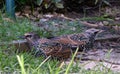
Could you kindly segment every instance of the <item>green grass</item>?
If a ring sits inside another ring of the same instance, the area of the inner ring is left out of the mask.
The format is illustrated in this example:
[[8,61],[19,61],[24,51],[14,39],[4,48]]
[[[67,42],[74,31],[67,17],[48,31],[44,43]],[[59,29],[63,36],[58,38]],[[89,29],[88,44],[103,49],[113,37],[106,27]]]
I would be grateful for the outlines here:
[[37,31],[38,29],[39,28],[32,26],[34,25],[31,25],[30,21],[26,19],[20,19],[22,20],[18,20],[15,22],[9,22],[2,20],[2,22],[0,24],[0,33],[1,37],[0,35],[0,41],[4,41],[15,40],[19,38],[19,36],[25,35],[24,34],[24,33],[33,31]]
[[[68,74],[76,73],[81,74],[115,74],[111,71],[108,71],[106,68],[104,71],[98,70],[85,70],[81,67],[83,66],[78,66],[78,65],[80,61],[75,65],[73,63],[74,57],[76,53],[73,56],[71,60],[69,65],[66,64],[64,65],[63,66],[64,62],[60,63],[60,61],[53,59],[55,60],[48,59],[44,59],[41,57],[35,58],[34,56],[27,52],[23,52],[19,53],[15,51],[17,49],[13,46],[9,46],[5,45],[7,46],[0,46],[0,72],[7,73],[9,73],[8,72],[12,74],[12,73],[29,74],[65,74],[63,73]],[[31,24],[31,22],[27,19],[18,19],[18,17],[16,22],[13,22],[4,20],[4,17],[1,13],[0,15],[0,42],[8,42],[10,41],[19,39],[19,36],[25,35],[23,34],[27,32],[36,31],[41,36],[49,36],[50,34],[43,30]],[[68,34],[72,32],[68,30],[68,28],[65,30],[61,30],[54,35]],[[66,24],[68,23],[68,25],[73,26],[73,25],[77,27],[78,22],[67,22]],[[78,27],[76,32],[80,32],[81,29]],[[55,31],[54,33],[56,33]]]
[[103,17],[105,16],[102,16],[98,17],[89,17],[81,18],[82,21],[94,21],[92,20],[97,21],[113,21],[113,19],[107,18]]

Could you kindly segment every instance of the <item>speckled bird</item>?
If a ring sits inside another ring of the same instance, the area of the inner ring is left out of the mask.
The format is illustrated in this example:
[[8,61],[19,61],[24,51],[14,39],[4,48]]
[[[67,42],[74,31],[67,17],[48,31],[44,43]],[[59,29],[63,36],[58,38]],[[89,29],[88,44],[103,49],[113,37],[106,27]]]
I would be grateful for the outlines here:
[[43,56],[46,58],[48,56],[50,56],[54,58],[61,59],[66,59],[70,57],[72,52],[70,47],[66,45],[62,44],[58,42],[56,42],[52,40],[45,38],[40,38],[39,35],[31,32],[30,33],[26,33],[24,36],[28,43],[30,48],[34,50],[33,51],[35,55],[36,57],[37,55],[37,57],[42,55]]

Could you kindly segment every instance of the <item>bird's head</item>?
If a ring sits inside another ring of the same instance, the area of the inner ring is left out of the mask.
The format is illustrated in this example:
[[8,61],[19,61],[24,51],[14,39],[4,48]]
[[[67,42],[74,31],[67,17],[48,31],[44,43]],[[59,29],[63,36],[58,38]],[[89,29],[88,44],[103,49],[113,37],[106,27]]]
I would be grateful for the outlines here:
[[41,37],[39,35],[33,32],[28,32],[30,33],[25,33],[24,35],[27,40],[27,38],[34,39],[39,39]]
[[92,28],[87,30],[84,32],[88,35],[86,36],[95,36],[99,33],[103,32],[103,30],[99,29]]
[[40,36],[39,35],[33,32],[28,32],[30,33],[25,33],[24,36],[20,37],[24,39],[28,39],[35,40],[40,38]]

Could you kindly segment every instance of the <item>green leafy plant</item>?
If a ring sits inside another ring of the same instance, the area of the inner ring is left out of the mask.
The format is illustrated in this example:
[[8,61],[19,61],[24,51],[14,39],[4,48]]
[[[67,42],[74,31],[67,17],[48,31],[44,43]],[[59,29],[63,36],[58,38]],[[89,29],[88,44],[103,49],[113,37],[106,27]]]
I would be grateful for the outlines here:
[[57,8],[64,8],[63,4],[60,2],[63,0],[37,0],[37,3],[40,7],[43,3],[43,7],[44,5],[46,9],[50,7],[50,5],[51,7],[53,3]]

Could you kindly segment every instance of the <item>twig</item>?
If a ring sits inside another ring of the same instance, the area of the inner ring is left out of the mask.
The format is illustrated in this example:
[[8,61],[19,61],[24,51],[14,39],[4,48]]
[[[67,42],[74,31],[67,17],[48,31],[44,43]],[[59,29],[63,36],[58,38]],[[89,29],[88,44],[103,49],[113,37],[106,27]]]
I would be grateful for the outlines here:
[[110,35],[112,36],[102,37],[96,38],[95,41],[102,41],[111,40],[115,40],[120,38],[120,35],[112,35],[114,36]]
[[85,22],[81,21],[82,24],[89,27],[95,28],[100,27],[96,24],[92,24],[84,21]]

